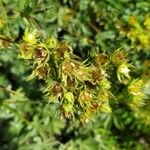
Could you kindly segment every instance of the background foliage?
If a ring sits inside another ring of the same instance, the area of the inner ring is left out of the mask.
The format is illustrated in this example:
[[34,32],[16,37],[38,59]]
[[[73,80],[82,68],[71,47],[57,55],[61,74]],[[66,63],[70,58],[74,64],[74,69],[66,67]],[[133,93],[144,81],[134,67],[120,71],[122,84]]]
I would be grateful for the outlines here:
[[[149,115],[150,97],[150,45],[150,1],[138,0],[107,0],[103,1],[97,0],[31,0],[0,0],[0,92],[0,133],[1,137],[0,144],[0,149],[8,150],[16,149],[23,150],[30,149],[43,150],[47,149],[74,150],[99,150],[119,149],[128,150],[132,149],[139,150],[148,150],[150,147],[150,119]],[[43,92],[45,89],[45,81],[36,77],[27,82],[28,77],[35,68],[33,64],[32,60],[24,60],[18,49],[19,45],[26,41],[24,37],[28,27],[30,34],[36,30],[40,38],[45,39],[52,36],[60,42],[65,42],[73,48],[73,54],[79,57],[88,64],[95,62],[95,58],[100,55],[100,62],[107,56],[111,57],[111,62],[103,66],[107,71],[111,87],[110,91],[112,95],[108,100],[110,106],[101,111],[90,118],[88,123],[83,123],[78,119],[64,118],[59,113],[60,103],[48,103],[48,98]],[[116,56],[118,53],[126,56],[121,61],[125,62],[125,72],[121,69]],[[126,76],[128,79],[128,68],[130,71],[130,75],[132,79],[131,83],[126,83]],[[139,90],[137,88],[142,86],[142,92],[138,95]],[[144,82],[143,86],[140,81]]]

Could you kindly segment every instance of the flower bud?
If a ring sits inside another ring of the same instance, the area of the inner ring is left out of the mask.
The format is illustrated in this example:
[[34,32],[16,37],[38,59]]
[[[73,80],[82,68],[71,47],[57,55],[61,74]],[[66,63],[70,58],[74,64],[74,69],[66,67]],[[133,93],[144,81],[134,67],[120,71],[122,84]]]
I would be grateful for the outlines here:
[[52,87],[51,91],[53,96],[60,97],[63,91],[62,87],[58,84],[56,84]]
[[46,40],[46,44],[48,48],[56,48],[57,44],[57,41],[53,36],[51,37]]
[[128,88],[128,92],[133,95],[140,95],[141,94],[141,90],[143,86],[143,81],[141,80],[134,80],[129,84]]
[[120,82],[126,81],[123,79],[127,78],[130,78],[129,74],[130,70],[128,67],[130,66],[126,63],[124,63],[120,65],[119,66],[117,69],[117,76]]
[[33,32],[29,32],[28,29],[26,29],[23,37],[23,40],[29,44],[33,44],[37,43],[36,35],[36,31],[34,30]]
[[119,49],[117,50],[113,53],[111,58],[112,62],[116,65],[118,65],[125,61],[126,61],[126,60],[124,52]]
[[21,54],[21,57],[25,59],[32,59],[33,53],[33,47],[31,45],[24,43],[19,45],[19,49]]
[[104,54],[98,54],[95,59],[96,64],[103,65],[107,64],[109,62],[108,57],[108,55]]

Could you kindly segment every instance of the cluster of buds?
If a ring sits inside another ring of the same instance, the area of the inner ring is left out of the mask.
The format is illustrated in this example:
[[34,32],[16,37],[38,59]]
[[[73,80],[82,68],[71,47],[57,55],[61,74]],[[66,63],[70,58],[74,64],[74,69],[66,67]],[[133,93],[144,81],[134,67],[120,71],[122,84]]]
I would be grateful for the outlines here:
[[[82,122],[87,122],[94,115],[101,111],[111,112],[109,101],[110,96],[112,95],[110,91],[111,85],[108,80],[108,76],[106,70],[108,65],[112,62],[117,68],[117,76],[119,81],[125,83],[126,79],[129,79],[130,66],[127,62],[126,55],[121,49],[116,50],[112,55],[111,58],[106,54],[102,53],[95,56],[94,62],[90,62],[84,61],[73,53],[73,48],[64,42],[58,42],[53,36],[43,40],[38,37],[35,31],[31,32],[27,29],[23,38],[23,43],[19,44],[19,48],[22,58],[32,60],[34,68],[33,72],[29,78],[30,80],[36,76],[40,79],[45,80],[47,88],[45,88],[44,92],[47,96],[50,102],[55,102],[60,104],[60,111],[63,116],[67,118],[70,118],[74,116],[78,116]],[[130,95],[134,95],[134,100],[136,96],[134,92],[136,83],[131,83],[128,87]],[[141,95],[139,92],[138,96]]]
[[[61,114],[66,117],[70,117],[73,116],[74,112],[82,112],[82,117],[89,119],[92,115],[100,111],[104,104],[108,103],[108,99],[109,95],[108,90],[110,87],[109,81],[107,79],[107,75],[103,67],[108,61],[108,56],[105,54],[99,54],[95,60],[96,60],[95,64],[87,64],[78,57],[74,55],[71,47],[67,44],[63,42],[59,43],[57,41],[54,37],[50,37],[43,41],[39,40],[35,31],[31,32],[28,30],[26,30],[23,38],[23,42],[19,46],[21,56],[25,59],[29,59],[33,60],[34,68],[33,72],[29,78],[30,80],[36,76],[40,79],[46,80],[47,87],[44,92],[46,93],[49,99],[49,102],[59,102],[61,105]],[[74,110],[78,108],[78,110],[74,111]]]
[[104,77],[98,82],[93,84],[91,81],[92,86],[88,87],[80,92],[80,94],[78,98],[78,101],[80,105],[84,111],[82,112],[81,119],[82,122],[85,123],[89,121],[89,118],[93,118],[93,115],[96,115],[99,111],[110,113],[111,111],[111,109],[109,103],[109,99],[111,94],[110,91],[111,86],[109,81],[108,81],[106,77]]
[[37,31],[34,31],[36,30],[30,32],[28,29],[26,29],[23,38],[23,43],[19,44],[19,48],[21,56],[23,59],[27,59],[34,60],[34,64],[35,68],[32,73],[29,77],[28,80],[34,78],[36,76],[38,76],[39,79],[43,79],[45,80],[49,77],[50,71],[50,67],[48,62],[50,58],[49,56],[50,54],[49,48],[48,50],[45,40],[44,42],[41,42],[38,40]]

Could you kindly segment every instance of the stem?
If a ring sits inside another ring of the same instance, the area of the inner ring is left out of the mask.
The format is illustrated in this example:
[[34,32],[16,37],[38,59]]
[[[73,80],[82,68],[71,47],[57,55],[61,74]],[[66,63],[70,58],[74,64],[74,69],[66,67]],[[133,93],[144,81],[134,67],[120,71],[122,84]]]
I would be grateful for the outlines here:
[[8,89],[0,85],[0,90],[4,91],[9,93],[16,94],[16,92],[10,89]]
[[100,31],[98,27],[96,27],[93,23],[89,23],[89,26],[97,33]]

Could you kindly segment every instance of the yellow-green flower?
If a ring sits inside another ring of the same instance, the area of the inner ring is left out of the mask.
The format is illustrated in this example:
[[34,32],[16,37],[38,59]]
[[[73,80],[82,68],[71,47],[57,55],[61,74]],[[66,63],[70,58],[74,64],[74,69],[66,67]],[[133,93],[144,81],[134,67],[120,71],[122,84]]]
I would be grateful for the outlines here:
[[49,37],[46,41],[46,44],[48,48],[56,48],[57,44],[58,44],[56,39],[52,36],[53,37]]
[[136,16],[130,16],[128,22],[131,26],[135,27],[137,30],[141,30],[141,27]]
[[118,49],[113,53],[111,57],[111,62],[112,60],[113,64],[117,65],[121,64],[121,63],[126,61],[126,55],[121,49],[120,47],[119,49]]
[[80,92],[82,93],[79,94],[79,96],[78,100],[81,106],[84,107],[84,105],[90,105],[90,103],[92,99],[92,93],[88,90],[84,90]]
[[138,38],[139,40],[144,47],[147,47],[148,46],[150,41],[150,36],[149,38],[148,34],[143,34],[145,33],[141,34],[138,36]]
[[35,60],[40,62],[41,61],[42,62],[43,61],[47,62],[45,61],[48,61],[49,57],[49,52],[45,45],[41,43],[42,44],[38,44],[34,49],[33,59],[35,59]]
[[33,53],[33,47],[31,45],[24,43],[23,43],[19,45],[19,50],[21,54],[21,57],[25,59],[32,59]]
[[68,92],[64,94],[64,98],[65,98],[67,102],[74,103],[74,96],[72,92]]
[[63,109],[63,114],[65,118],[71,118],[69,117],[73,116],[73,103],[68,102],[64,102],[62,107]]
[[100,84],[98,85],[100,85],[102,89],[109,90],[111,87],[110,83],[105,76],[100,82]]
[[124,82],[126,78],[129,79],[130,78],[129,74],[130,70],[129,67],[130,65],[126,63],[124,63],[120,65],[119,66],[117,69],[117,76],[120,82]]
[[29,44],[36,44],[37,42],[36,35],[36,31],[35,30],[31,32],[30,33],[28,29],[26,29],[23,37],[23,40]]
[[141,80],[134,80],[129,84],[128,88],[128,92],[133,95],[140,95],[141,94],[141,90],[143,86],[143,81]]
[[98,95],[99,100],[103,102],[107,102],[109,97],[109,93],[108,90],[101,90]]

